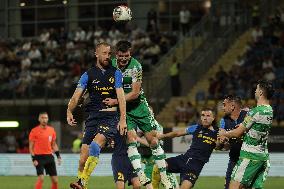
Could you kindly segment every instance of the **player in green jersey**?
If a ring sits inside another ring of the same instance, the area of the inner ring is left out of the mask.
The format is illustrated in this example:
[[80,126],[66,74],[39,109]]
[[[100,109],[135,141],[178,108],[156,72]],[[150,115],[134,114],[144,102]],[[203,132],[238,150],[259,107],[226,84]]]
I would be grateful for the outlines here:
[[[125,96],[127,103],[127,127],[128,131],[127,135],[128,141],[128,155],[133,166],[137,174],[142,185],[146,185],[150,183],[150,179],[146,177],[142,169],[141,162],[141,157],[137,149],[136,131],[137,127],[145,134],[146,139],[150,145],[150,147],[154,156],[155,162],[160,170],[162,183],[168,188],[172,188],[171,184],[167,178],[166,171],[166,167],[164,150],[162,149],[156,136],[156,128],[153,115],[150,112],[149,106],[141,86],[142,84],[142,66],[135,58],[131,57],[131,43],[127,41],[119,41],[116,45],[116,57],[112,61],[113,66],[118,68],[122,71],[123,75],[123,87],[125,92]],[[104,102],[108,105],[113,105],[117,104],[117,99],[113,99],[107,98]]]
[[[139,137],[137,137],[138,145],[140,144],[139,149],[138,147],[139,152],[141,155],[141,160],[142,162],[145,166],[144,172],[149,179],[150,179],[152,183],[152,187],[149,189],[159,189],[159,187],[161,180],[160,174],[159,170],[157,166],[155,166],[155,160],[148,143],[144,138],[139,138],[143,136],[143,133],[137,131]],[[174,173],[168,173],[167,171],[167,176],[173,187],[174,189],[179,188],[179,185],[176,177]],[[163,127],[155,119],[154,121],[156,126],[156,130],[158,134],[163,134]],[[150,105],[150,110],[152,115],[155,117],[152,107]],[[161,145],[162,147],[163,145],[163,141],[159,141]]]
[[269,155],[267,145],[268,136],[272,124],[273,114],[273,110],[269,102],[273,95],[274,91],[272,86],[273,85],[266,81],[260,81],[257,85],[255,92],[255,97],[257,102],[257,106],[249,111],[243,122],[236,129],[229,131],[221,130],[219,133],[219,137],[225,137],[229,138],[238,137],[242,136],[244,133],[244,139],[240,153],[240,157],[238,162],[233,171],[229,188],[232,189],[236,189],[248,187],[252,188],[261,189],[264,187],[264,182],[267,176],[269,168]]

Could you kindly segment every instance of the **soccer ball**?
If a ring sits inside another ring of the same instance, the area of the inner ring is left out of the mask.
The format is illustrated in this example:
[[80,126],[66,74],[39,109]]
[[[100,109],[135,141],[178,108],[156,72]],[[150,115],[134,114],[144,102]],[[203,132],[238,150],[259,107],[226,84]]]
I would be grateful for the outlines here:
[[130,21],[132,18],[132,13],[130,8],[126,6],[122,5],[118,6],[113,10],[113,18],[116,22],[125,21]]

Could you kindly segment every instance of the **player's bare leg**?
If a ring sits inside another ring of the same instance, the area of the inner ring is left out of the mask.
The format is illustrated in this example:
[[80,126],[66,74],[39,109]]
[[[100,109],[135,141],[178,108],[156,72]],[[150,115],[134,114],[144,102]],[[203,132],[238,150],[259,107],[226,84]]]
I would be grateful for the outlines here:
[[122,181],[117,181],[116,184],[116,189],[124,189],[125,187],[125,183]]
[[35,189],[42,189],[42,187],[44,180],[44,175],[38,175],[38,177],[35,185]]
[[132,188],[135,189],[140,189],[141,187],[141,185],[138,177],[135,177],[131,179]]
[[[80,180],[84,169],[85,163],[86,162],[89,155],[89,145],[85,144],[82,144],[80,153],[80,157],[79,161],[78,170],[77,178]],[[72,182],[74,183],[70,183],[70,187],[72,188],[76,188],[75,184],[76,185],[78,185],[77,181],[76,183]],[[86,189],[87,187],[87,182],[85,187]]]
[[89,155],[89,145],[85,144],[82,144],[80,154],[80,156],[78,170],[78,177],[80,180],[83,170],[84,170],[85,162],[86,162]]
[[89,150],[89,155],[84,167],[84,169],[80,179],[76,182],[70,184],[70,187],[74,189],[86,189],[90,176],[97,165],[99,161],[99,156],[101,148],[105,146],[106,140],[105,136],[102,134],[98,133],[90,145]]
[[52,184],[51,189],[58,189],[58,177],[56,176],[52,176],[50,177],[51,179]]
[[229,189],[244,189],[247,187],[244,187],[241,183],[237,181],[231,180],[230,182]]
[[193,185],[192,184],[190,181],[186,180],[184,180],[181,185],[180,189],[191,189]]

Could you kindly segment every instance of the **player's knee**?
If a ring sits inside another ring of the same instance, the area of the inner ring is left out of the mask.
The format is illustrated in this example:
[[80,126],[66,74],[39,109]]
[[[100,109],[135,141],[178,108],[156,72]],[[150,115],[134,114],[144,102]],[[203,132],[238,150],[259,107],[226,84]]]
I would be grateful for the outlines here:
[[150,147],[153,148],[157,147],[158,145],[158,139],[157,138],[153,138],[150,142]]
[[89,152],[90,156],[94,156],[98,157],[100,153],[101,148],[100,147],[95,141],[91,141],[93,142],[90,144]]
[[189,180],[184,180],[184,182],[183,180],[180,188],[183,189],[190,189],[194,186],[193,185]]
[[39,176],[38,177],[38,181],[42,183],[44,182],[44,177],[45,176],[41,175]]
[[137,136],[135,132],[131,130],[132,131],[128,131],[127,134],[128,142],[135,142],[137,140]]
[[118,181],[116,183],[116,189],[124,189],[124,184],[125,186],[124,182]]
[[141,187],[141,185],[138,179],[134,180],[132,183],[133,189],[140,189]]
[[140,189],[141,188],[140,183],[134,183],[133,188],[134,189]]
[[57,184],[58,182],[58,177],[57,176],[53,176],[52,175],[51,180],[53,184]]

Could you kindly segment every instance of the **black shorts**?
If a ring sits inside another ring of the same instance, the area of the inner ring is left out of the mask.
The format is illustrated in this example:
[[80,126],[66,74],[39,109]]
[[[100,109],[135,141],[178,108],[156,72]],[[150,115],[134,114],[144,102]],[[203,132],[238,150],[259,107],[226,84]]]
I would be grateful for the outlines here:
[[136,177],[137,177],[137,175],[134,171],[133,167],[127,155],[123,156],[117,156],[113,155],[112,158],[111,162],[113,174],[114,180],[115,182],[120,181],[124,182],[125,184],[128,180],[128,185],[131,185],[131,180]]
[[198,160],[194,158],[187,158],[189,157],[182,155],[181,155],[174,157],[165,159],[168,165],[167,170],[167,171],[173,173],[180,173],[180,177],[181,183],[183,180],[187,180],[191,182],[193,186],[198,178],[200,173],[202,169],[205,164],[205,162]]
[[44,175],[44,170],[47,175],[53,176],[57,176],[56,164],[55,163],[54,157],[51,153],[50,155],[35,155],[35,160],[39,161],[38,162],[38,165],[36,167],[37,175]]
[[118,114],[117,112],[103,112],[105,113],[96,114],[98,113],[94,114],[90,113],[85,123],[85,126],[84,135],[82,140],[82,144],[85,144],[90,145],[94,138],[97,133],[103,134],[107,139],[108,140],[112,139],[115,135],[117,132],[117,126],[119,121]]

